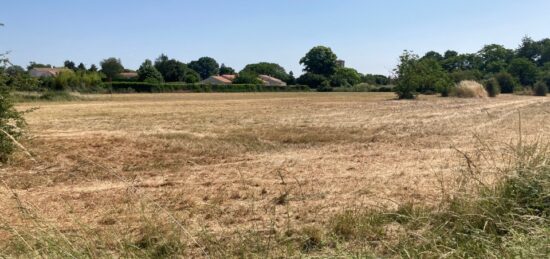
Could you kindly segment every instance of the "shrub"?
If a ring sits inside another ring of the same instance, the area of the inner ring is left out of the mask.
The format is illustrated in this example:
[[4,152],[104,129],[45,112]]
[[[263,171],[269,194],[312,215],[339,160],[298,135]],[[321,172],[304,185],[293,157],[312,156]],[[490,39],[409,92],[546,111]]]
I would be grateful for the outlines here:
[[0,162],[5,163],[8,159],[11,154],[15,150],[16,144],[13,140],[18,140],[22,135],[22,129],[25,125],[25,122],[20,112],[15,109],[9,93],[6,89],[0,89]]
[[546,96],[548,92],[548,88],[547,84],[543,81],[540,81],[536,83],[534,87],[534,92],[535,96]]
[[484,84],[489,97],[497,97],[500,92],[500,87],[498,82],[495,78],[491,78],[491,79],[486,80]]
[[484,98],[488,96],[488,94],[484,87],[480,84],[478,82],[465,80],[459,83],[456,87],[456,88],[455,92],[457,97],[466,98]]
[[310,87],[311,88],[315,88],[315,89],[321,86],[328,79],[324,76],[319,74],[309,73],[309,72],[304,74],[297,79],[297,82],[302,85],[306,85]]
[[519,86],[519,84],[514,77],[510,74],[506,72],[502,72],[495,75],[495,79],[496,79],[500,87],[501,93],[513,93]]

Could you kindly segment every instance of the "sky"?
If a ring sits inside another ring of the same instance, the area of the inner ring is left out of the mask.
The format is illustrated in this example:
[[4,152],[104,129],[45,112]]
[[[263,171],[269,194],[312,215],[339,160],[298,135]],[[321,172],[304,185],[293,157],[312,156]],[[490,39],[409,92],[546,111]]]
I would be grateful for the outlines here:
[[526,34],[536,40],[549,37],[550,14],[550,0],[308,0],[62,0],[0,0],[0,22],[6,25],[0,29],[0,51],[11,51],[9,57],[12,63],[26,67],[30,61],[61,66],[66,59],[89,66],[109,57],[119,57],[126,68],[135,69],[146,59],[154,60],[162,53],[187,63],[204,56],[213,57],[219,62],[240,70],[247,64],[265,61],[277,63],[297,74],[301,74],[303,68],[298,62],[311,47],[322,45],[330,47],[346,64],[362,73],[373,73],[389,75],[397,63],[399,55],[406,49],[422,55],[431,50],[442,52],[449,49],[464,53],[476,52],[486,44],[497,43],[515,49]]

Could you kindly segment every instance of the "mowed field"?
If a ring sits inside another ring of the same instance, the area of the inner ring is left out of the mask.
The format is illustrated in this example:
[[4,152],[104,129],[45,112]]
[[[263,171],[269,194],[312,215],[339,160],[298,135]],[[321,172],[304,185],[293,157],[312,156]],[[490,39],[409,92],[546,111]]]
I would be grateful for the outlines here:
[[[88,231],[131,234],[139,229],[140,222],[155,218],[183,229],[182,237],[201,242],[200,235],[205,232],[219,238],[234,238],[244,231],[253,230],[264,234],[272,230],[326,224],[330,217],[345,210],[366,207],[389,207],[408,202],[434,205],[455,189],[466,162],[461,152],[479,154],[479,149],[503,149],[518,139],[520,128],[523,140],[550,136],[550,98],[506,95],[490,99],[465,99],[422,96],[416,101],[397,101],[392,93],[281,93],[187,94],[141,94],[84,96],[87,100],[68,102],[21,103],[19,109],[39,108],[26,115],[30,138],[22,142],[36,159],[36,164],[20,153],[0,171],[0,223],[24,229],[33,217],[39,217],[50,226],[64,233]],[[472,155],[481,166],[506,161]],[[0,242],[13,238],[15,232],[0,228]]]

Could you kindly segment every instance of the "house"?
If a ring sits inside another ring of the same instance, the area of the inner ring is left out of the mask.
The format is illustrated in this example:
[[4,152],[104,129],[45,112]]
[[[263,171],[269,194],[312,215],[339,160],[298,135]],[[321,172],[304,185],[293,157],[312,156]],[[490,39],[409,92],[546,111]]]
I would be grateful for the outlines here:
[[34,68],[30,70],[29,73],[32,77],[41,78],[55,77],[56,76],[63,71],[68,70],[65,68]]
[[232,79],[227,79],[230,78],[229,75],[224,75],[226,76],[211,76],[208,78],[200,82],[200,84],[204,84],[209,85],[207,84],[214,85],[227,85],[232,84],[233,79],[234,81],[235,76],[233,75],[232,74]]
[[138,73],[136,72],[123,72],[119,74],[118,73],[117,78],[128,80],[138,78]]
[[[237,76],[235,75],[222,75],[220,76],[212,76],[200,82],[200,84],[221,85],[230,85],[234,81]],[[284,86],[288,85],[285,82],[273,77],[265,75],[259,75],[258,78],[262,83],[262,85],[269,86]]]
[[264,75],[259,75],[258,77],[263,83],[263,85],[268,86],[286,86],[287,84],[283,81],[279,79],[270,76]]

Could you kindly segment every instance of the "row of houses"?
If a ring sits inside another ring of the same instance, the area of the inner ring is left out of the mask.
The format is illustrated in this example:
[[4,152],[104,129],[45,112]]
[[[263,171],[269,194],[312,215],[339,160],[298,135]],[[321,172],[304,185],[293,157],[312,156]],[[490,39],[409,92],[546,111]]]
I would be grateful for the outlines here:
[[[235,79],[236,79],[236,75],[220,75],[218,76],[211,76],[208,78],[200,82],[201,84],[220,85],[225,85],[232,84]],[[283,81],[279,79],[266,75],[259,75],[258,78],[262,83],[262,85],[269,86],[286,86],[287,84]]]
[[[65,68],[32,68],[29,72],[32,77],[40,78],[55,77],[60,73],[69,69]],[[201,84],[220,85],[228,85],[233,83],[237,76],[235,75],[215,75],[217,76],[212,76],[200,82]],[[283,81],[273,77],[266,75],[259,75],[258,78],[264,86],[286,86],[287,84]],[[118,75],[121,78],[128,79],[132,79],[137,77],[137,72],[124,72]]]

